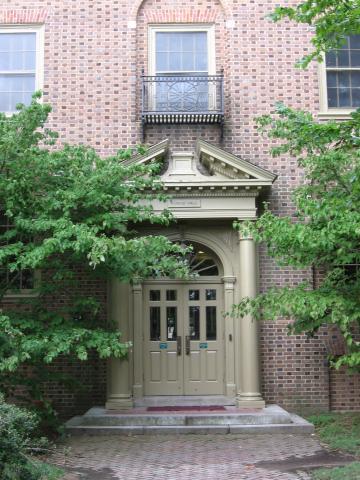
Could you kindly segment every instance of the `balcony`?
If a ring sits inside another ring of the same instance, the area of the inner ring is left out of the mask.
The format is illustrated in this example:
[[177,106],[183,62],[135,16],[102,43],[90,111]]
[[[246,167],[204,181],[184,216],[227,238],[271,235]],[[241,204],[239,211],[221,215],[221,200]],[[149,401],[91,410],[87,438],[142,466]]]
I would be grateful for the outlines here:
[[150,124],[218,124],[222,125],[224,116],[223,85],[223,75],[168,75],[146,76],[142,75],[142,121],[143,125]]

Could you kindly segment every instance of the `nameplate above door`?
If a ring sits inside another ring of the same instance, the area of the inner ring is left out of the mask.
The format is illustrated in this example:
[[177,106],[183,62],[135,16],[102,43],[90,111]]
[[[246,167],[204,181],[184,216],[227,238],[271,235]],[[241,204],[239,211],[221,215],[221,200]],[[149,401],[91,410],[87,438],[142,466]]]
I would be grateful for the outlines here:
[[171,199],[170,202],[170,207],[177,208],[200,208],[201,206],[201,200],[199,199]]

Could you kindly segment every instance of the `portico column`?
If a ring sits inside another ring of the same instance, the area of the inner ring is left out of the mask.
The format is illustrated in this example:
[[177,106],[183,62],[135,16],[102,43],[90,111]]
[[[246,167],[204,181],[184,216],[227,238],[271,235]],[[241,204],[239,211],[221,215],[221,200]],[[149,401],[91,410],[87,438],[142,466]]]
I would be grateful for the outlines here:
[[[104,408],[110,410],[122,410],[131,408],[133,405],[131,391],[129,361],[127,358],[121,359],[111,358],[108,362],[107,400]],[[121,341],[125,342],[129,340],[129,284],[120,283],[114,276],[109,282],[108,293],[108,312],[110,320],[115,321],[122,334]]]
[[[252,407],[263,408],[265,404],[260,392],[260,369],[258,329],[258,321],[248,314],[246,317],[236,319],[240,324],[240,351],[238,356],[240,363],[238,383],[237,405],[240,407]],[[240,233],[239,238],[240,280],[239,284],[241,298],[249,297],[252,298],[256,296],[256,256],[255,243],[251,236],[245,236]]]

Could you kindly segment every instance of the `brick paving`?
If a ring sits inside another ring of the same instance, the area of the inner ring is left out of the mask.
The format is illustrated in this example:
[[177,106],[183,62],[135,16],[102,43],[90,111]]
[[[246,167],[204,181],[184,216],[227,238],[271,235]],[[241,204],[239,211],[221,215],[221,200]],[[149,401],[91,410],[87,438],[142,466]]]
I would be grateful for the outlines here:
[[[303,458],[305,466],[308,460],[324,453],[315,436],[301,435],[277,434],[275,435],[211,435],[113,436],[81,436],[68,439],[51,458],[51,462],[67,470],[64,480],[114,480],[118,479],[135,480],[191,480],[232,480],[311,480],[308,473],[291,468],[291,460]],[[277,462],[274,467],[262,467],[261,462]],[[276,469],[279,463],[283,462],[290,467]],[[67,453],[63,453],[65,445]]]

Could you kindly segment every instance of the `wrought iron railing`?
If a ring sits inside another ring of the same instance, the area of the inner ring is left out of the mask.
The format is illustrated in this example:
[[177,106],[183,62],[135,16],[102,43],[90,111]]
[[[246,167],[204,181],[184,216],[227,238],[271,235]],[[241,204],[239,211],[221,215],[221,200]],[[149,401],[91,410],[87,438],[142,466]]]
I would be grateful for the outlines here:
[[156,76],[142,76],[142,117],[143,123],[222,123],[224,114],[224,110],[223,75],[158,75]]

